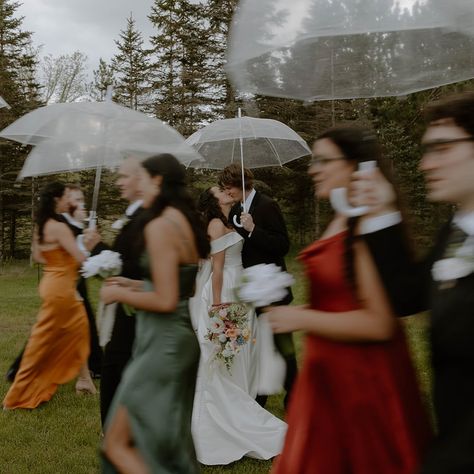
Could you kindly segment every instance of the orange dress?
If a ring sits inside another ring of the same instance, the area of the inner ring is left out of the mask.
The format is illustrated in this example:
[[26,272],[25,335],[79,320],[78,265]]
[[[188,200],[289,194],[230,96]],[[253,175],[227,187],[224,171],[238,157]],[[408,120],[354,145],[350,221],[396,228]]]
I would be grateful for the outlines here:
[[86,362],[89,352],[89,334],[87,317],[83,304],[78,298],[76,291],[77,269],[78,265],[76,260],[61,247],[42,253],[46,260],[39,288],[42,303],[38,316],[25,349],[20,368],[3,402],[3,406],[8,409],[21,408],[33,409],[42,403],[50,400],[56,391],[59,384],[65,383],[77,376],[82,365]]

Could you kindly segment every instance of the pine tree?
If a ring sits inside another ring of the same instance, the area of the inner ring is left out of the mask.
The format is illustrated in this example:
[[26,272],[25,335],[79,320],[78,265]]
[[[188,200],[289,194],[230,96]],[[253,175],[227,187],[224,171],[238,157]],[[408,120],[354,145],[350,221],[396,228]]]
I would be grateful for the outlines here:
[[208,0],[206,11],[206,17],[208,18],[209,54],[209,80],[213,93],[213,99],[212,106],[217,118],[231,118],[236,116],[237,109],[241,103],[236,100],[236,92],[229,80],[226,74],[224,67],[226,60],[227,42],[233,14],[237,4],[237,0]]
[[114,72],[113,67],[100,57],[98,69],[93,71],[93,81],[89,84],[88,89],[89,94],[92,99],[96,101],[103,101],[105,98],[108,86],[112,85],[115,86],[116,81],[114,77]]
[[182,133],[186,135],[192,133],[209,114],[206,106],[209,102],[209,85],[206,81],[206,72],[207,66],[206,57],[207,49],[204,16],[204,9],[201,4],[196,4],[183,0],[155,0],[149,19],[158,32],[150,38],[152,49],[152,87],[155,94],[154,101],[155,105],[154,110],[155,115],[175,127]]
[[[24,18],[15,15],[20,3],[9,0],[0,0],[0,94],[10,105],[12,109],[0,108],[0,128],[3,128],[28,111],[39,106],[39,85],[36,81],[37,53],[31,46],[31,32],[23,31],[21,27]],[[25,155],[24,147],[10,141],[0,140],[0,154],[2,158],[0,162],[0,264],[8,253],[12,257],[14,246],[17,221],[30,205],[29,188],[29,182],[24,182],[14,186],[14,181],[22,165]],[[10,243],[8,250],[6,242]],[[28,232],[27,239],[31,238]]]
[[127,21],[126,29],[120,32],[120,39],[115,41],[117,47],[119,52],[112,58],[112,68],[116,76],[115,95],[117,101],[135,110],[143,108],[145,96],[148,90],[149,58],[149,51],[144,48],[142,35],[136,28],[132,13]]

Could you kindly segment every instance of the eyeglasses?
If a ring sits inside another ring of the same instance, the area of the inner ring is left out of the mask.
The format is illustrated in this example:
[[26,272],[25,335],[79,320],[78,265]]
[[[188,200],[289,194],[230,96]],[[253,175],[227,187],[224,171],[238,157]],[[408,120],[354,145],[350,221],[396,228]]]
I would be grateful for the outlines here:
[[308,163],[308,168],[312,166],[317,165],[324,166],[333,161],[345,160],[347,159],[343,156],[329,158],[318,156],[313,156]]
[[451,149],[451,146],[459,143],[468,142],[474,141],[474,136],[469,136],[467,137],[457,138],[453,139],[449,139],[443,140],[444,139],[429,141],[431,142],[426,142],[421,144],[421,150],[423,155],[433,153],[441,153],[450,149]]

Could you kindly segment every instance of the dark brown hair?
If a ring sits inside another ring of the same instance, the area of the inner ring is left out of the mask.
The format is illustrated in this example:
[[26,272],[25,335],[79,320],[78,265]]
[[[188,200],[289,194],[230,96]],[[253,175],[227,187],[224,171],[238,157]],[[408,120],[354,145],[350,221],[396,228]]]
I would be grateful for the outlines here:
[[[160,216],[166,207],[173,207],[182,212],[188,221],[193,231],[198,252],[201,258],[207,258],[210,251],[210,244],[207,234],[207,230],[196,208],[195,204],[188,191],[186,184],[186,176],[185,169],[173,155],[165,153],[159,155],[153,156],[142,162],[142,166],[151,177],[158,176],[163,177],[159,193],[152,204],[143,215],[143,227],[148,222],[154,218]],[[142,249],[145,245],[143,240],[138,244]]]
[[223,213],[218,200],[212,192],[212,187],[209,187],[204,191],[200,194],[197,207],[203,218],[203,219],[207,226],[211,220],[215,218],[220,219],[226,227],[229,227],[229,223],[226,217]]
[[[222,188],[229,186],[237,187],[242,188],[242,169],[240,165],[241,164],[233,163],[225,167],[221,172],[218,177],[218,185]],[[253,188],[253,184],[254,176],[252,172],[248,169],[244,167],[245,190],[247,191]]]
[[47,221],[51,219],[62,222],[65,222],[61,215],[56,212],[56,199],[63,196],[66,188],[64,184],[59,182],[51,182],[41,189],[37,209],[35,214],[35,218],[38,232],[39,242],[42,243],[44,238],[44,227]]
[[[342,125],[330,129],[321,134],[316,140],[329,139],[340,149],[344,157],[349,161],[357,165],[362,162],[372,160],[376,162],[378,167],[384,176],[394,187],[397,198],[396,206],[400,209],[402,209],[400,195],[394,181],[388,161],[383,156],[381,147],[378,141],[376,133],[372,129],[349,125]],[[355,228],[358,221],[358,217],[352,217],[348,219],[348,230],[345,242],[346,277],[352,288],[356,291],[356,283],[354,263],[353,248],[355,237]]]

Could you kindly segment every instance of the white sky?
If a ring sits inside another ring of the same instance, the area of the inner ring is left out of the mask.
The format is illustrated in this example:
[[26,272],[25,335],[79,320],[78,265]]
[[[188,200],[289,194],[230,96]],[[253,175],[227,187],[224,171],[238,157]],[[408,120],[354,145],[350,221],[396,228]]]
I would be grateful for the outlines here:
[[41,56],[51,53],[54,57],[63,54],[70,54],[75,51],[79,51],[87,55],[89,60],[89,70],[97,69],[100,56],[107,61],[116,53],[116,47],[114,41],[118,39],[120,31],[125,29],[127,19],[132,12],[135,19],[137,29],[142,32],[145,42],[154,31],[147,17],[150,13],[153,0],[19,0],[23,3],[17,10],[18,15],[24,17],[22,30],[33,31],[33,42],[35,46],[43,45]]

